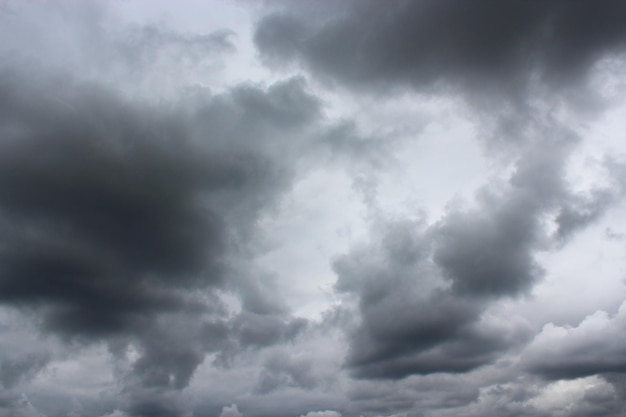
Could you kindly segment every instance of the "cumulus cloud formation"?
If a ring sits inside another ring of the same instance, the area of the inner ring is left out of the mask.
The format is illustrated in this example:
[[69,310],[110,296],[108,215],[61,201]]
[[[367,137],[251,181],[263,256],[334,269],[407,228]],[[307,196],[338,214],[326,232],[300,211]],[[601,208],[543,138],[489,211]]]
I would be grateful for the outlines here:
[[[231,93],[211,99],[190,114],[134,105],[89,85],[54,86],[51,80],[42,79],[39,85],[31,85],[21,75],[8,71],[2,82],[3,92],[2,192],[0,198],[3,234],[0,297],[4,305],[26,309],[41,318],[41,328],[69,340],[90,341],[111,340],[117,353],[120,343],[138,342],[142,353],[133,366],[134,375],[147,386],[185,388],[197,366],[222,332],[210,320],[203,326],[201,317],[224,315],[220,300],[206,291],[218,289],[229,291],[241,288],[244,311],[229,324],[233,336],[244,345],[267,345],[293,336],[303,321],[286,324],[277,314],[278,299],[264,300],[257,287],[227,279],[245,264],[230,265],[246,254],[246,242],[253,232],[255,220],[290,180],[285,175],[291,163],[261,150],[263,141],[279,142],[315,118],[316,101],[303,90],[301,83],[290,81],[263,90],[250,87],[237,88]],[[20,363],[6,363],[6,386],[11,385]],[[255,130],[255,143],[251,146],[242,143]],[[39,363],[32,357],[27,366]]]
[[551,323],[546,325],[527,347],[522,357],[522,362],[530,371],[551,379],[568,379],[608,373],[622,373],[626,370],[623,343],[620,339],[614,339],[611,335],[620,333],[625,328],[624,318],[626,311],[626,305],[622,304],[617,312],[612,316],[603,311],[598,311],[588,316],[576,327],[565,326],[557,326]]
[[614,416],[626,410],[624,345],[621,341],[625,315],[623,199],[626,167],[621,140],[626,103],[622,101],[626,5],[620,1],[422,0],[418,1],[268,2],[258,5],[184,1],[182,5],[136,0],[120,3],[49,3],[5,1],[0,10],[0,147],[0,416],[171,417],[511,416]]
[[478,191],[476,209],[452,209],[436,223],[426,228],[418,222],[383,223],[376,231],[369,246],[359,247],[335,260],[334,267],[338,275],[337,290],[357,296],[362,324],[352,335],[351,351],[347,364],[361,377],[384,378],[401,378],[413,374],[426,374],[440,372],[464,372],[494,361],[502,352],[523,341],[526,336],[525,329],[485,322],[483,314],[493,300],[523,296],[545,274],[535,258],[538,253],[548,250],[557,239],[546,232],[540,220],[576,197],[568,191],[562,172],[572,138],[565,138],[553,144],[541,144],[542,151],[553,145],[555,151],[538,154],[533,149],[519,160],[507,184],[496,184]]
[[[218,324],[229,319],[219,298],[210,291],[242,289],[244,311],[226,326],[233,337],[244,345],[275,343],[297,332],[297,326],[287,330],[276,309],[280,302],[273,298],[270,312],[257,305],[264,302],[257,287],[227,279],[230,274],[241,274],[242,261],[257,218],[289,182],[290,157],[270,150],[263,144],[289,142],[285,148],[304,142],[304,133],[296,133],[317,117],[317,102],[297,79],[281,82],[266,89],[241,85],[222,95],[209,98],[186,109],[132,102],[97,85],[35,70],[8,65],[2,71],[2,162],[1,225],[3,233],[0,289],[2,305],[16,307],[38,318],[42,330],[79,343],[108,342],[115,356],[125,356],[129,344],[140,350],[125,383],[133,394],[140,391],[136,414],[155,413],[153,401],[165,388],[184,389],[208,351],[223,349],[218,340],[224,335]],[[3,359],[2,384],[7,388],[45,362],[45,354]]]

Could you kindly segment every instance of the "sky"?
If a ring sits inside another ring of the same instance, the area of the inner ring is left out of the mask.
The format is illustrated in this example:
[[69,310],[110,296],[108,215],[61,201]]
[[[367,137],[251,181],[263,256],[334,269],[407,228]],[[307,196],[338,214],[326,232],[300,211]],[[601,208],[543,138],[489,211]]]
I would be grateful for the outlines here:
[[0,417],[610,417],[626,414],[626,185],[626,2],[619,0],[369,0],[163,1],[135,0],[87,1],[1,0],[0,13]]

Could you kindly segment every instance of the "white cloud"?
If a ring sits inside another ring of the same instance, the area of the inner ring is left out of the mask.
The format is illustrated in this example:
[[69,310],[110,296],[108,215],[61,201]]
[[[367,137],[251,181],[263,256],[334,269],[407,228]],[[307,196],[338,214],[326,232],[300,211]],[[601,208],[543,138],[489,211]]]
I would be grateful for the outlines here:
[[343,416],[339,412],[330,410],[327,410],[323,411],[312,411],[308,412],[306,415],[302,415],[299,417],[339,417]]
[[224,406],[220,414],[220,417],[244,417],[244,416],[238,409],[237,404],[233,404],[230,406]]

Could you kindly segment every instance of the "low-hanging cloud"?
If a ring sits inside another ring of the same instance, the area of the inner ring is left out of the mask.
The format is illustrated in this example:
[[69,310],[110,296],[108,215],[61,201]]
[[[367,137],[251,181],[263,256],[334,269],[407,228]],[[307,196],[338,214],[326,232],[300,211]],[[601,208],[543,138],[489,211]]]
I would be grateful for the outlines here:
[[[189,114],[125,101],[92,85],[69,82],[59,87],[44,73],[38,83],[7,68],[1,79],[3,119],[0,172],[0,223],[2,228],[0,302],[40,316],[42,329],[64,339],[90,343],[100,341],[114,343],[113,353],[124,354],[124,343],[138,344],[140,356],[133,365],[128,386],[141,386],[143,391],[186,388],[195,370],[210,349],[227,346],[214,340],[210,329],[191,317],[226,317],[218,298],[204,295],[214,290],[242,291],[245,311],[229,326],[230,334],[244,346],[273,344],[297,334],[300,323],[285,324],[284,310],[260,308],[262,286],[245,284],[245,279],[232,280],[228,278],[245,265],[235,261],[246,253],[257,216],[272,203],[288,183],[291,160],[263,148],[267,141],[280,141],[315,119],[317,111],[315,99],[303,90],[300,82],[279,83],[266,91],[246,86],[211,100]],[[10,386],[19,376],[22,362],[4,361],[3,385]],[[131,408],[153,407],[150,393],[144,392]],[[270,333],[257,329],[261,323]],[[145,416],[148,411],[134,411]]]
[[[626,183],[619,151],[605,157],[615,121],[593,118],[619,101],[619,81],[626,45],[626,6],[618,0],[475,1],[445,0],[346,1],[341,3],[277,2],[256,7],[220,3],[171,8],[168,3],[154,3],[158,22],[133,5],[5,3],[0,10],[0,195],[0,416],[204,417],[477,416],[612,416],[624,413],[624,347],[614,335],[623,330],[623,306],[614,314],[598,288],[580,296],[590,311],[568,306],[579,325],[566,326],[552,316],[560,306],[549,297],[592,287],[576,268],[594,255],[577,236],[602,229],[619,231],[623,227],[613,209],[621,203]],[[451,175],[469,175],[466,182],[432,174],[437,164],[457,164]],[[615,254],[601,254],[591,264],[621,265]],[[582,255],[570,269],[559,256]],[[427,202],[432,188],[440,202]]]
[[439,88],[459,88],[473,93],[475,99],[484,93],[511,98],[527,97],[531,82],[538,77],[543,83],[556,87],[573,85],[587,75],[593,64],[603,57],[621,53],[626,45],[626,30],[621,23],[626,13],[626,8],[621,1],[605,0],[592,3],[583,0],[515,1],[482,0],[469,3],[456,0],[407,2],[398,0],[382,3],[374,1],[352,2],[342,7],[324,9],[327,13],[303,15],[295,8],[289,8],[268,16],[260,22],[255,36],[256,44],[269,61],[296,61],[302,63],[318,76],[361,90],[375,89],[381,91],[404,85],[428,91]]

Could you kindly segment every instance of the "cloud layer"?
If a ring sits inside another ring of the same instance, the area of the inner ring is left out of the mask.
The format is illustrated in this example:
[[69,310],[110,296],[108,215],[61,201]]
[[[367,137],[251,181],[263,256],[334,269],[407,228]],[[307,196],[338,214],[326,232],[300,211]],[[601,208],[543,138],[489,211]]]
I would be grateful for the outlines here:
[[[173,10],[167,3],[135,3],[110,5],[5,3],[0,12],[0,110],[0,416],[174,417],[507,416],[615,416],[626,410],[623,282],[624,185],[622,72],[626,35],[626,5],[618,0],[582,1],[349,1],[340,3],[272,2],[259,5],[209,4],[224,24],[208,23],[205,6],[191,2]],[[477,178],[468,189],[436,173],[448,165]],[[443,211],[428,203],[426,189],[448,199]],[[448,150],[426,143],[454,143]]]

